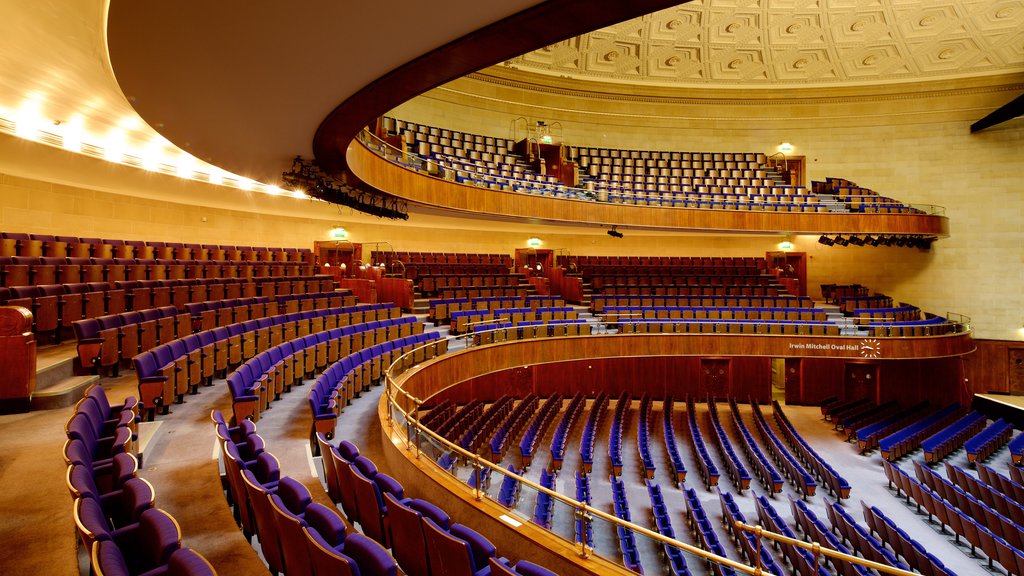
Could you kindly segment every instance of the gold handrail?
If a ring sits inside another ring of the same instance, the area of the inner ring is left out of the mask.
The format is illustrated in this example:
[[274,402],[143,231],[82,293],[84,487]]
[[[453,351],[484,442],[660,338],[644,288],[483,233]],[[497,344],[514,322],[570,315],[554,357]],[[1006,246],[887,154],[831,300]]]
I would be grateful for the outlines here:
[[913,572],[904,570],[827,548],[823,547],[818,542],[806,542],[767,530],[760,526],[754,526],[737,521],[733,524],[738,529],[758,535],[772,540],[806,549],[814,553],[816,565],[819,559],[819,555],[861,565],[879,572],[901,576],[920,576]]
[[[527,478],[511,472],[453,443],[421,424],[417,414],[423,401],[404,390],[396,381],[393,372],[397,365],[404,364],[405,358],[419,349],[430,347],[435,343],[428,343],[398,357],[385,371],[385,396],[388,402],[387,421],[389,428],[394,424],[392,409],[401,414],[407,424],[406,437],[407,450],[411,450],[415,444],[417,459],[420,452],[420,435],[424,434],[433,439],[450,452],[473,464],[478,481],[473,493],[474,499],[482,499],[482,494],[479,485],[479,473],[482,468],[489,468],[555,500],[560,501],[574,510],[576,514],[585,519],[595,517],[654,540],[662,544],[672,546],[709,561],[727,566],[745,573],[761,576],[763,572],[758,558],[758,567],[753,567],[710,552],[632,523],[546,488]],[[759,526],[755,527],[737,522],[737,527],[786,543],[803,547],[813,551],[815,555],[822,554],[899,576],[915,576],[912,572],[904,571],[822,547],[817,543],[811,544],[768,531]],[[412,404],[413,412],[406,412],[397,401],[399,392]],[[590,551],[584,539],[580,543],[580,557],[586,559]],[[415,431],[416,441],[411,440]]]

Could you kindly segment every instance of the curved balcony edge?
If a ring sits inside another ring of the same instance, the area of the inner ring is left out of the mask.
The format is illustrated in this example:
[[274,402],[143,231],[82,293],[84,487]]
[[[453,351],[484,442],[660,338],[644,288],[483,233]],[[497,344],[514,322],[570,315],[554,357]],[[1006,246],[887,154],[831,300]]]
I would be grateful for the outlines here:
[[585,224],[597,226],[619,226],[649,229],[701,231],[811,234],[903,234],[948,237],[948,220],[945,216],[921,214],[867,214],[757,211],[654,207],[606,203],[583,200],[553,198],[471,186],[428,176],[384,159],[358,140],[353,140],[347,150],[346,157],[350,174],[367,186],[415,204],[463,214],[557,224]]

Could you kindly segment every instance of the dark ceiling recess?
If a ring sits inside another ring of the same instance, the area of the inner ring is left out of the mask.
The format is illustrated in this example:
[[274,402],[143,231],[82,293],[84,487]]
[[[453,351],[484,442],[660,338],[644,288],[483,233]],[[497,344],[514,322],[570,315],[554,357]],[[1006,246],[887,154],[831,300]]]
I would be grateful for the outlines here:
[[970,132],[975,133],[1021,116],[1024,115],[1024,93],[1013,100],[971,125]]

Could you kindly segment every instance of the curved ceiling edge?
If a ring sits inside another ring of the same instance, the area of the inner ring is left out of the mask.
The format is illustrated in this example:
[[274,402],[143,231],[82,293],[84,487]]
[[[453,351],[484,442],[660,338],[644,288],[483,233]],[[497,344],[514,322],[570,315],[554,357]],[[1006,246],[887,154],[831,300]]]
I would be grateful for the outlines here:
[[475,31],[402,65],[359,90],[336,107],[319,126],[313,140],[313,153],[321,167],[328,172],[339,172],[346,167],[345,154],[349,144],[361,128],[371,120],[407,100],[433,88],[464,75],[544,46],[638,16],[683,3],[676,0],[636,0],[629,2],[602,0],[584,3],[573,0],[549,0]]

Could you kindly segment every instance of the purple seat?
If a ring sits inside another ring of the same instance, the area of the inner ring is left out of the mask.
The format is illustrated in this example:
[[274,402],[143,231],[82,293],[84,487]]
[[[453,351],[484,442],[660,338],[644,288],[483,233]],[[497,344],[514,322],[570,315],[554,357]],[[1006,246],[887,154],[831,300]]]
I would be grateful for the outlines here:
[[390,533],[390,538],[393,543],[393,555],[406,574],[416,574],[427,575],[431,574],[428,551],[423,529],[423,515],[418,511],[407,505],[409,501],[401,501],[390,494],[385,494],[384,498],[388,509]]
[[181,538],[178,527],[174,519],[161,510],[154,508],[143,511],[139,518],[139,522],[115,529],[110,526],[98,501],[91,498],[81,498],[76,501],[75,512],[75,520],[82,538],[87,548],[91,548],[95,542],[111,542],[122,548],[121,553],[129,553],[122,558],[130,574],[141,574],[166,564],[173,552],[180,548]]
[[[145,574],[159,574],[165,576],[215,576],[216,572],[207,560],[201,555],[189,548],[179,548],[171,553],[165,565],[158,566]],[[108,541],[98,542],[94,547],[92,559],[94,573],[106,576],[116,576],[133,574],[120,548],[114,542]]]
[[68,471],[67,482],[74,498],[91,498],[99,502],[103,512],[115,528],[129,525],[138,522],[142,513],[154,506],[154,494],[152,486],[142,478],[129,478],[118,488],[103,492],[99,489],[91,470],[83,465],[72,465]]
[[89,451],[93,460],[100,460],[112,458],[117,454],[127,452],[132,436],[131,430],[126,426],[119,426],[110,435],[104,436],[98,435],[93,424],[85,414],[75,414],[67,424],[67,435],[70,440],[80,440]]
[[[125,453],[118,454],[108,460],[96,460],[84,443],[79,440],[70,440],[65,447],[65,457],[69,464],[69,473],[75,472],[70,467],[81,467],[90,476],[98,494],[106,494],[122,489],[129,480],[136,477],[138,466],[138,462],[131,454]],[[69,486],[73,494],[75,489]]]
[[[477,568],[477,558],[478,554],[471,543],[460,535],[473,532],[457,524],[452,526],[452,532],[444,531],[429,519],[423,519],[423,527],[430,566],[444,566],[444,576],[485,576],[489,571],[488,564],[489,558],[494,556],[492,546],[490,555],[482,558],[483,566]],[[486,551],[481,550],[478,556],[484,556]],[[460,529],[459,533],[455,532],[456,527]],[[474,536],[473,541],[479,540]]]
[[270,492],[262,486],[250,470],[243,470],[241,474],[243,483],[252,511],[256,534],[259,538],[263,554],[272,572],[277,573],[285,571],[281,543],[273,509],[270,499]]
[[[283,477],[279,483],[277,492],[269,496],[286,572],[290,576],[312,576],[313,569],[308,552],[304,528],[308,525],[304,519],[306,508],[309,504],[309,500],[301,498],[301,491],[296,489],[295,484],[302,485],[288,477]],[[290,506],[297,506],[292,510]]]

